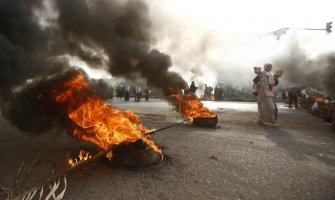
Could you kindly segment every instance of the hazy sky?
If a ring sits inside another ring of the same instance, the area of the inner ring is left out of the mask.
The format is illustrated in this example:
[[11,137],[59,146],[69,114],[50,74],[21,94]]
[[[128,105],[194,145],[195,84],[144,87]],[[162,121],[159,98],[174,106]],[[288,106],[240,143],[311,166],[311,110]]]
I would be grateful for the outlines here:
[[[236,75],[240,80],[237,85],[245,87],[249,87],[250,78],[254,75],[252,70],[253,66],[260,66],[276,57],[286,53],[291,46],[298,43],[300,48],[306,51],[307,55],[312,58],[323,52],[335,51],[335,31],[329,35],[324,31],[304,31],[297,28],[325,28],[327,22],[331,21],[335,22],[335,0],[320,0],[316,1],[310,0],[235,0],[231,1],[219,0],[144,0],[148,3],[153,25],[152,31],[157,40],[153,47],[170,55],[174,64],[172,70],[180,73],[186,81],[194,80],[214,85],[219,79],[229,82],[236,82]],[[278,41],[272,34],[273,31],[288,27],[292,29]],[[103,72],[87,70],[90,76],[97,78],[102,77],[107,77]],[[278,69],[279,65],[274,67]]]
[[[252,70],[253,66],[261,66],[267,62],[272,62],[274,58],[288,52],[289,48],[297,44],[311,59],[323,52],[335,51],[335,33],[328,34],[324,31],[311,31],[299,30],[299,28],[326,28],[326,22],[335,21],[335,1],[330,0],[310,1],[293,1],[255,0],[251,1],[241,0],[228,1],[216,0],[145,0],[149,5],[154,28],[154,33],[157,38],[156,48],[171,55],[174,64],[173,70],[179,72],[187,81],[194,80],[213,85],[220,79],[226,82],[234,82],[243,87],[248,87],[249,80],[253,75]],[[293,28],[278,41],[272,32],[285,27]],[[240,81],[235,82],[238,75]],[[276,70],[282,66],[275,66]]]
[[208,25],[209,27],[213,27],[220,31],[256,32],[275,30],[284,27],[290,27],[295,28],[299,27],[324,28],[326,22],[335,18],[335,1],[331,0],[260,0],[254,0],[250,1],[246,0],[236,0],[232,1],[220,0],[162,0],[158,1],[152,0],[147,0],[148,4],[155,6],[154,9],[159,7],[163,10],[167,10],[171,14],[176,15],[178,19],[190,19],[202,24]]

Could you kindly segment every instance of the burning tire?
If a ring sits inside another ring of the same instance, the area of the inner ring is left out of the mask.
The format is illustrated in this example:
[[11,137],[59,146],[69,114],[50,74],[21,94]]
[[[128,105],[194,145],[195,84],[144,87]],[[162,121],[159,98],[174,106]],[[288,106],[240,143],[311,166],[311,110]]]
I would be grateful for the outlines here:
[[161,163],[163,160],[163,155],[155,151],[151,148],[148,148],[147,144],[142,140],[140,139],[132,143],[126,144],[122,144],[116,148],[113,152],[113,161],[115,161],[120,164],[127,167],[134,168],[142,168],[151,167]]
[[193,118],[192,124],[195,126],[206,127],[215,127],[217,125],[218,119],[217,115],[214,117],[199,117]]

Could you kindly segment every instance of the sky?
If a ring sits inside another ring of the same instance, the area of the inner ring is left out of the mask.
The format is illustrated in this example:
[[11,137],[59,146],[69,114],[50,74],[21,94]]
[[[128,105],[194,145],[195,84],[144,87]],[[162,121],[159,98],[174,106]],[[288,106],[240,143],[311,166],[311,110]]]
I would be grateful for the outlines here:
[[324,26],[327,21],[335,18],[334,13],[335,2],[331,0],[321,0],[317,1],[313,0],[254,0],[250,1],[246,0],[236,0],[232,1],[220,0],[161,0],[159,1],[147,0],[148,4],[154,9],[160,10],[158,12],[164,15],[164,10],[170,14],[175,15],[176,19],[191,21],[216,29],[217,31],[228,32],[247,32],[256,33],[270,31],[285,27],[297,28],[302,27],[324,28]]

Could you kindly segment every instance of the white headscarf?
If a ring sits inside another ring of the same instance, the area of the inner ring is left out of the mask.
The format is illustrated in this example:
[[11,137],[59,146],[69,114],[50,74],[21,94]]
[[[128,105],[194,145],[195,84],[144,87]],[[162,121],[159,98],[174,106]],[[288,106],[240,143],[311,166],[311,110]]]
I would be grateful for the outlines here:
[[267,62],[264,66],[264,70],[261,75],[260,85],[265,89],[263,90],[270,90],[269,83],[268,79],[269,80],[272,79],[273,75],[273,73],[271,71],[267,72],[266,73],[265,68],[269,66],[270,64],[272,67],[272,64],[268,63]]

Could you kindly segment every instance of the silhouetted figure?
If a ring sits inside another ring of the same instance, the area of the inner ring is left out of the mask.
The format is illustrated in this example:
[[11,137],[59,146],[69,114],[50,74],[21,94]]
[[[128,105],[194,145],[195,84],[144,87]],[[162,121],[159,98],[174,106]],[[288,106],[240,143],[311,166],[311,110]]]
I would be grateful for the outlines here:
[[296,87],[293,87],[288,89],[289,103],[289,108],[292,108],[292,103],[294,103],[295,108],[298,108],[298,96],[299,96],[301,91],[300,90],[300,89]]
[[140,102],[141,97],[142,93],[141,87],[136,87],[135,97],[135,101]]
[[194,82],[193,80],[190,86],[189,92],[195,93],[198,88],[199,87],[196,87]]
[[116,90],[117,94],[117,98],[123,98],[125,95],[125,89],[123,85],[122,85],[118,86],[118,88]]
[[113,99],[114,95],[114,89],[111,85],[111,87],[109,87],[108,92],[108,98]]
[[287,99],[287,92],[284,90],[282,90],[281,96],[283,100]]
[[219,89],[219,98],[220,100],[224,100],[224,95],[225,97],[224,90],[221,86]]
[[218,85],[216,85],[214,89],[214,100],[217,101],[218,101]]
[[150,100],[149,99],[149,90],[146,88],[144,91],[144,96],[146,101]]
[[204,94],[204,98],[205,100],[209,100],[209,87],[208,89],[207,84],[205,84]]
[[117,98],[121,98],[121,92],[120,87],[117,87],[116,92]]
[[126,85],[125,88],[125,101],[129,101],[130,90],[129,89],[129,85]]
[[187,95],[189,92],[190,91],[189,86],[186,86],[185,88],[181,90],[181,95]]
[[224,89],[221,89],[219,85],[216,85],[214,89],[214,97],[215,101],[221,101],[222,100],[223,90]]

